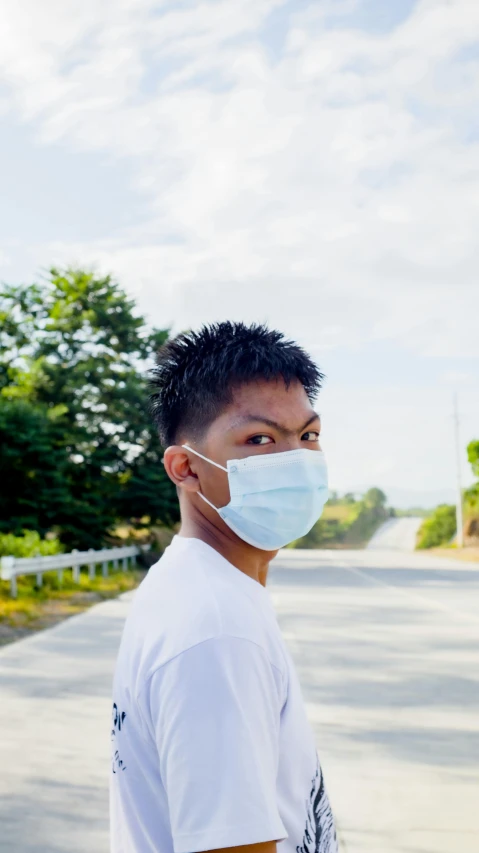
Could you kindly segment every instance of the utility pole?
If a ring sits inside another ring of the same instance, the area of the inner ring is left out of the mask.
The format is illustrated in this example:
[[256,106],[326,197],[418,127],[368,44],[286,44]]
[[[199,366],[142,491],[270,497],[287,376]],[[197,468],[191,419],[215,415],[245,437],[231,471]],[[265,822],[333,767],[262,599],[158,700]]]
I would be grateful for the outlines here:
[[456,458],[457,495],[456,500],[456,514],[457,536],[457,546],[461,548],[464,546],[463,533],[463,502],[461,480],[461,463],[460,446],[459,423],[459,419],[457,397],[457,393],[454,393],[454,416],[455,436]]

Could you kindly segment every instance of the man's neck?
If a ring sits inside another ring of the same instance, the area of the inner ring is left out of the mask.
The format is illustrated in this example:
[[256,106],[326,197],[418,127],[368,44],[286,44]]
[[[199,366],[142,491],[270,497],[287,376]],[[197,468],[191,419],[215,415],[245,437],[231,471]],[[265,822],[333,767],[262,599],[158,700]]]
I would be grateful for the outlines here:
[[182,512],[182,521],[179,536],[186,538],[197,538],[214,549],[229,562],[238,569],[266,587],[267,576],[270,562],[278,551],[267,552],[256,548],[241,540],[234,532],[229,530],[225,531],[211,523],[208,519],[199,513]]

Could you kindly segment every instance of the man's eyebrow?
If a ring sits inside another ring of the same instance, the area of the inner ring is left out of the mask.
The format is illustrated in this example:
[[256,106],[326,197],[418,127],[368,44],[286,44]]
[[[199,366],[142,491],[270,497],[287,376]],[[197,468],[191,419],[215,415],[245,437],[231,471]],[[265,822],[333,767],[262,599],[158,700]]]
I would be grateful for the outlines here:
[[302,431],[303,430],[316,420],[317,420],[321,421],[319,413],[313,412],[309,419],[308,420],[303,426],[301,430]]
[[[280,432],[287,435],[294,434],[294,431],[287,429],[277,422],[261,415],[249,414],[238,418],[232,425],[232,429],[250,423],[260,423],[276,429]],[[307,428],[310,424],[316,420],[320,420],[320,415],[314,411],[305,424],[299,429],[302,431]]]

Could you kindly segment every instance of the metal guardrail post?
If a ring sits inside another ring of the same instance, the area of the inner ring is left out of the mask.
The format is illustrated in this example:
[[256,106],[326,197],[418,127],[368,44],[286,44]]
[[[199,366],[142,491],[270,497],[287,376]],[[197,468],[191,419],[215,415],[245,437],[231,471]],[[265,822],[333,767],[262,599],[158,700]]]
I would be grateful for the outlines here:
[[104,561],[102,564],[102,575],[103,577],[107,577],[108,575],[108,561]]
[[15,571],[15,557],[11,556],[6,556],[0,559],[0,563],[1,579],[10,581],[10,590],[12,598],[16,598],[18,593],[17,588],[17,583]]
[[42,572],[38,572],[36,575],[36,586],[39,588],[41,588],[43,583],[43,576]]
[[[89,575],[89,579],[92,580],[95,578],[96,570],[96,564],[94,563],[89,563],[88,568]],[[90,548],[89,551],[92,551],[95,550]]]
[[[80,566],[78,565],[73,565],[72,570],[72,578],[73,582],[78,583],[79,583],[80,579]],[[78,553],[78,549],[73,549],[71,554],[75,554]]]

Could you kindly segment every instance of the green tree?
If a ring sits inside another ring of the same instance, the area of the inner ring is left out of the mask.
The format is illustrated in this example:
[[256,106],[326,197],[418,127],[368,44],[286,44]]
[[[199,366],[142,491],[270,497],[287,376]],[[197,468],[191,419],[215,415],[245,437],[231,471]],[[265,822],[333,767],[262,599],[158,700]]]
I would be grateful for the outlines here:
[[69,459],[64,443],[61,414],[38,404],[33,405],[24,400],[5,400],[0,398],[0,484],[0,531],[20,536],[23,529],[32,529],[43,535],[57,523],[60,515],[73,510],[69,485]]
[[446,505],[444,504],[437,507],[431,515],[422,524],[418,533],[417,546],[418,549],[424,549],[439,546],[448,543],[453,537],[456,532],[456,508],[452,505]]
[[62,478],[68,485],[69,500],[61,507],[52,490],[50,504],[56,504],[55,520],[60,520],[62,542],[79,547],[98,546],[118,518],[149,515],[154,522],[169,523],[178,518],[176,494],[161,465],[162,450],[150,422],[147,407],[146,366],[156,350],[167,339],[167,331],[148,328],[144,319],[136,311],[135,304],[112,278],[77,269],[52,270],[42,286],[5,287],[0,295],[0,404],[22,400],[47,414],[54,412],[62,432],[54,452],[60,460],[60,448],[67,462],[61,465]]
[[161,460],[163,453],[156,436],[151,432],[150,442],[146,442],[143,451],[132,463],[124,479],[122,488],[118,497],[118,510],[120,516],[134,520],[145,516],[168,527],[176,523],[179,519],[179,507],[173,485],[165,473]]
[[474,518],[479,518],[479,482],[474,484],[464,492],[465,506],[466,510],[466,514]]
[[[469,535],[471,530],[477,530],[479,526],[479,480],[464,492],[464,496],[465,508],[467,520],[466,525]],[[467,448],[468,458],[474,475],[479,478],[479,440],[475,440],[470,442]]]
[[373,487],[366,492],[359,504],[359,510],[356,517],[352,521],[345,533],[344,539],[344,543],[352,547],[357,547],[367,542],[386,519],[390,517],[390,512],[386,507],[387,499],[386,495],[378,487]]
[[467,448],[468,459],[471,466],[473,472],[475,476],[479,478],[479,440],[475,440],[470,442]]
[[[343,498],[336,497],[335,502],[328,501],[321,518],[305,536],[293,543],[291,547],[298,548],[325,548],[337,546],[362,547],[371,537],[376,530],[390,515],[390,510],[386,508],[387,497],[379,488],[372,488],[357,502],[352,493],[346,493]],[[345,512],[337,512],[342,508]]]
[[387,498],[384,492],[380,489],[376,487],[373,487],[366,492],[363,498],[364,503],[367,507],[374,508],[385,507],[387,502]]

